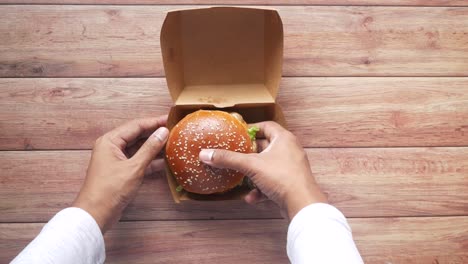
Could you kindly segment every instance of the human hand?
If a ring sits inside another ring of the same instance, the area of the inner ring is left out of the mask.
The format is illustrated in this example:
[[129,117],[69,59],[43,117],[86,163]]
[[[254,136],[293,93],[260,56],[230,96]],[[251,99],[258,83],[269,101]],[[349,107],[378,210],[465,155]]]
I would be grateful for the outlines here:
[[[72,206],[82,208],[93,216],[104,234],[119,219],[124,209],[134,197],[143,180],[144,174],[161,170],[165,167],[163,159],[155,159],[157,154],[161,151],[167,139],[169,131],[166,127],[167,116],[162,117],[133,120],[109,132],[97,139],[94,146],[85,181],[79,193]],[[145,143],[138,149],[138,140],[148,136]]]
[[327,203],[327,199],[316,183],[310,168],[306,153],[295,136],[275,122],[268,121],[255,124],[260,130],[257,136],[260,140],[257,141],[260,153],[244,154],[226,150],[216,149],[202,150],[199,156],[200,160],[209,165],[220,168],[228,168],[240,171],[250,178],[258,189],[252,190],[244,199],[249,203],[255,203],[262,200],[263,195],[270,199],[279,205],[280,209],[285,211],[291,220],[302,208],[312,203],[322,202]]

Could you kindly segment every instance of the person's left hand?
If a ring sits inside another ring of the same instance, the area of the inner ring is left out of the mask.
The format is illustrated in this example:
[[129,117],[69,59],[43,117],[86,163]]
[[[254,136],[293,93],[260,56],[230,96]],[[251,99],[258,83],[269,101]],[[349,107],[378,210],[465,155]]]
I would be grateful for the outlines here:
[[[119,220],[124,209],[134,197],[143,180],[145,173],[162,170],[164,166],[164,159],[155,159],[157,154],[161,151],[167,139],[169,132],[166,127],[167,116],[162,117],[134,120],[105,134],[96,140],[84,184],[72,206],[83,209],[93,216],[103,233]],[[149,136],[146,141],[137,151],[138,140]]]

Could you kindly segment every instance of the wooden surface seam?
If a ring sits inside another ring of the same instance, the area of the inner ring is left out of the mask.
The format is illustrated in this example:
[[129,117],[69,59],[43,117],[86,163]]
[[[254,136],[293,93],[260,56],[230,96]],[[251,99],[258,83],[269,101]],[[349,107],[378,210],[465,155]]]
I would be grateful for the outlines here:
[[176,2],[173,0],[0,0],[0,4],[52,4],[71,5],[94,5],[96,4],[103,5],[179,5],[196,4],[200,6],[207,5],[297,5],[306,6],[310,5],[315,6],[397,6],[438,7],[442,6],[459,7],[468,6],[468,1],[464,0],[389,0],[385,1],[365,0],[270,0],[272,1],[259,0],[180,0]]

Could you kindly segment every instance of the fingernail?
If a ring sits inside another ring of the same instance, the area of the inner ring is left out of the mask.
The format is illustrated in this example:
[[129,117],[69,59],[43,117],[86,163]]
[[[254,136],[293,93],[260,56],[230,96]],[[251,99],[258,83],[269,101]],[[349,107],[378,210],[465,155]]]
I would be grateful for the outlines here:
[[244,197],[245,201],[249,204],[252,204],[253,203],[253,199],[251,194],[249,193]]
[[165,127],[159,127],[153,134],[153,136],[157,138],[159,141],[164,142],[165,142],[169,134],[169,130]]
[[211,162],[213,158],[214,152],[214,150],[212,149],[202,149],[199,154],[199,159],[204,162]]

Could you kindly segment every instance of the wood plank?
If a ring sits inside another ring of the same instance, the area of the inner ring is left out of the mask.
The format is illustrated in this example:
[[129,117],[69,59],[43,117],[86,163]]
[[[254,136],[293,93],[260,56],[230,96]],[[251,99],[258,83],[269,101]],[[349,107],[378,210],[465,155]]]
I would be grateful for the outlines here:
[[225,5],[248,5],[252,4],[259,5],[342,5],[359,6],[363,5],[368,6],[468,6],[468,1],[464,0],[389,0],[385,1],[367,0],[272,0],[268,1],[264,0],[177,0],[179,1],[171,0],[78,0],[0,0],[0,4],[101,4],[135,5],[140,4],[150,4],[159,5],[164,4],[168,5],[175,4],[202,4]]
[[[288,263],[285,251],[287,223],[282,220],[223,220],[219,221],[127,222],[120,223],[105,235],[107,258],[106,263],[213,263],[223,258],[223,263]],[[366,263],[465,263],[468,259],[468,217],[459,217],[387,218],[349,219],[356,243]],[[0,242],[0,262],[5,263],[11,260],[40,230],[42,224],[0,224],[0,232],[3,238]],[[242,246],[248,241],[248,247]]]
[[[382,149],[359,148],[355,149],[307,149],[312,169],[324,191],[329,194],[330,201],[350,217],[396,216],[420,216],[465,215],[468,211],[468,148],[386,148]],[[15,152],[0,152],[0,171],[2,171],[0,194],[0,222],[30,222],[45,221],[58,211],[70,205],[78,191],[85,174],[90,154],[90,151],[47,151]],[[280,218],[279,212],[273,204],[269,203],[260,204],[257,209],[247,205],[243,201],[207,202],[195,202],[184,204],[174,204],[163,175],[153,175],[146,178],[135,200],[128,208],[123,218],[127,220],[207,219]]]
[[[2,202],[0,206],[0,222],[24,222],[45,221],[62,208],[68,207],[76,196],[85,177],[91,151],[64,151],[42,152],[0,152],[0,157],[4,158],[0,167],[2,172],[0,194]],[[270,202],[260,205],[259,210],[252,206],[247,205],[244,201],[204,202],[189,202],[182,204],[175,204],[169,190],[165,175],[160,173],[146,177],[133,203],[129,205],[124,215],[124,219],[136,220],[169,219],[224,219],[261,218],[280,217],[277,207]]]
[[157,116],[167,114],[172,103],[169,96],[164,79],[145,79],[136,78],[132,79],[0,79],[0,135],[0,145],[2,149],[76,149],[91,148],[96,138],[129,120],[140,117]]
[[[343,147],[408,146],[466,146],[468,142],[468,78],[313,78],[283,78],[278,101],[283,108],[289,129],[299,137],[305,147]],[[30,149],[90,149],[95,139],[106,132],[128,120],[146,116],[156,116],[166,114],[172,103],[168,94],[165,80],[160,78],[96,79],[79,78],[69,79],[6,78],[0,80],[0,149],[5,150]]]
[[468,142],[468,78],[292,78],[284,80],[278,102],[283,106],[288,127],[294,133],[302,140],[304,146],[311,147],[325,147],[412,146],[466,146]]
[[[468,8],[435,7],[431,8],[405,7],[393,7],[293,6],[276,6],[283,19],[285,36],[284,53],[284,75],[289,76],[468,76]],[[0,44],[0,76],[6,77],[49,76],[72,77],[77,76],[98,77],[131,76],[163,76],[159,42],[159,33],[165,12],[172,9],[194,7],[190,6],[104,6],[4,5],[0,7],[0,39],[4,40]]]
[[318,182],[323,189],[329,196],[330,201],[339,208],[348,216],[354,217],[373,216],[459,215],[466,215],[468,211],[468,148],[373,148],[361,149],[307,149],[312,170],[315,174]]

